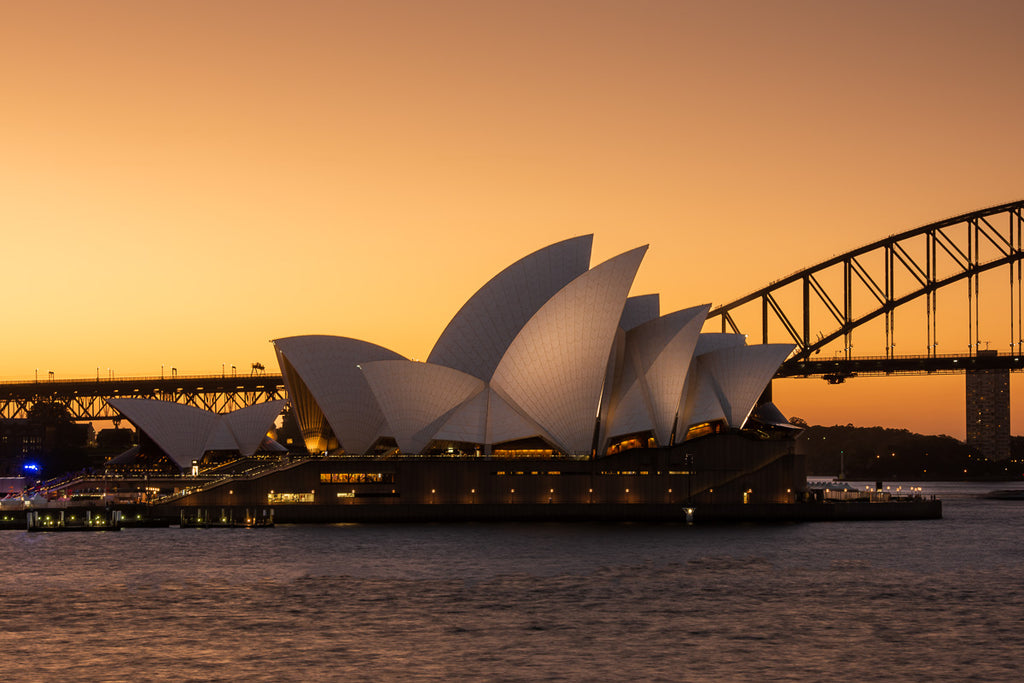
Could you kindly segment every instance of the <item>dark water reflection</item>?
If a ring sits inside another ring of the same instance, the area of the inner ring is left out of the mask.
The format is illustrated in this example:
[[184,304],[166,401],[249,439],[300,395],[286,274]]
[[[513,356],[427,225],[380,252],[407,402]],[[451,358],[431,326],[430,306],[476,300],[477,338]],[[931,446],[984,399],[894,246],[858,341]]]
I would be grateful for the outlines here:
[[1024,503],[976,500],[965,487],[948,494],[944,521],[720,526],[567,525],[295,526],[253,531],[156,529],[90,534],[0,533],[3,680],[467,680],[858,681],[881,677],[908,680],[1018,680],[1017,644],[1024,621]]

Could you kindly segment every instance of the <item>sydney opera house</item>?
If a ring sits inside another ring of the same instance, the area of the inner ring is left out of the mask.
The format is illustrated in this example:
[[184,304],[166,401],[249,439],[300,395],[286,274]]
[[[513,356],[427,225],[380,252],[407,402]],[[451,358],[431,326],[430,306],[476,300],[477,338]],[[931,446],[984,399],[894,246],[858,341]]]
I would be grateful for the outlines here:
[[793,348],[789,345],[747,346],[741,334],[699,334],[710,306],[703,305],[661,315],[658,295],[628,296],[647,247],[637,248],[590,268],[591,236],[557,242],[514,263],[482,287],[452,319],[423,363],[368,342],[344,337],[302,336],[275,340],[280,367],[308,450],[315,453],[384,454],[462,453],[488,455],[601,455],[625,445],[670,446],[717,428],[743,428],[771,377]]
[[[479,289],[452,318],[423,363],[366,340],[321,335],[293,336],[273,341],[294,417],[306,451],[271,472],[197,492],[188,502],[195,505],[231,505],[243,500],[310,510],[344,509],[407,506],[541,506],[648,505],[712,502],[790,502],[804,478],[792,447],[794,430],[769,399],[770,380],[792,349],[788,344],[748,345],[743,335],[700,332],[710,308],[707,304],[662,314],[658,294],[629,295],[647,247],[639,247],[591,267],[592,236],[580,236],[547,246],[510,265]],[[112,404],[179,465],[191,464],[212,448],[255,453],[280,406],[265,406],[244,416],[199,416],[173,408],[172,412],[123,400]],[[199,428],[180,429],[183,418],[197,421]]]

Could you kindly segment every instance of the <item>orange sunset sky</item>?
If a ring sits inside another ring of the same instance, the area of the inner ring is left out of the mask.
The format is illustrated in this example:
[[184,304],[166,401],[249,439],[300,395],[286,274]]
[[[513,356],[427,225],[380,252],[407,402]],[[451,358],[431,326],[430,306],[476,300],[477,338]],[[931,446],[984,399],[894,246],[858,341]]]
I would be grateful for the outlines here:
[[[359,337],[421,360],[460,305],[502,267],[553,241],[593,232],[596,263],[640,244],[651,244],[632,293],[660,292],[664,312],[703,303],[724,304],[783,276],[868,242],[952,215],[1024,198],[1024,2],[764,2],[448,0],[9,2],[0,5],[0,218],[5,289],[0,380],[29,379],[53,370],[57,378],[159,374],[162,365],[184,374],[220,373],[223,363],[245,373],[255,360],[276,371],[271,338],[314,333]],[[882,425],[964,437],[963,377],[856,379],[836,388],[814,379],[776,381],[775,400],[784,412],[821,424]],[[1024,432],[1024,384],[1015,378],[1014,434]],[[943,353],[966,349],[966,334],[947,340]],[[1010,339],[993,332],[992,347],[1006,350]]]

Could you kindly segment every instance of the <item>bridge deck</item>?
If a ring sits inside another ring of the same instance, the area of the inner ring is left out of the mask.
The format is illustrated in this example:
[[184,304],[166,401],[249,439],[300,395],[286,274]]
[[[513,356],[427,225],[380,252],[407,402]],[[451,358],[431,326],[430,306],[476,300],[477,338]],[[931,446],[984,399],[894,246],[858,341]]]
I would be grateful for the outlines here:
[[976,356],[957,355],[927,356],[867,357],[835,358],[801,360],[795,359],[785,362],[776,375],[777,378],[796,377],[822,377],[829,381],[840,380],[857,375],[870,376],[903,375],[953,374],[976,370],[1008,370],[1015,371],[1024,369],[1024,355],[998,355],[993,353]]
[[118,414],[105,403],[107,398],[142,398],[177,402],[220,413],[227,412],[263,402],[286,398],[286,392],[281,375],[264,374],[248,376],[226,375],[206,375],[163,377],[141,377],[23,381],[0,383],[0,418],[25,418],[33,404],[43,401],[59,403],[65,406],[75,420],[104,420],[117,418]]

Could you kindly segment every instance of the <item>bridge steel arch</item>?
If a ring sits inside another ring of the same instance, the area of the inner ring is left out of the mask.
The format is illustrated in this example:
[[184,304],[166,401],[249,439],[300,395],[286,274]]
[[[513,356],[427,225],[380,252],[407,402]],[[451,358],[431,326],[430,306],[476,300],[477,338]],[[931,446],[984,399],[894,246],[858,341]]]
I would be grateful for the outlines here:
[[[1010,355],[1024,353],[1024,303],[1022,299],[1022,261],[1024,257],[1024,199],[949,218],[882,239],[798,272],[710,312],[707,320],[719,318],[722,332],[744,333],[734,318],[756,306],[753,318],[759,318],[761,343],[772,341],[792,342],[797,346],[780,374],[797,374],[796,369],[831,343],[842,338],[844,359],[851,360],[853,331],[878,317],[885,317],[885,357],[894,359],[896,309],[922,297],[926,298],[927,357],[937,357],[937,291],[966,280],[968,317],[968,356],[977,356],[980,342],[980,274],[1006,265],[1009,270],[1010,306]],[[824,272],[841,267],[842,287],[830,289],[821,282]],[[784,306],[781,302],[781,290],[800,286],[799,306]],[[869,310],[854,314],[854,291],[866,291],[869,298]],[[812,307],[825,309],[827,313],[823,332],[812,319]],[[786,339],[768,339],[772,322],[785,331]],[[910,291],[896,289],[897,275],[910,281]],[[869,269],[864,262],[881,259],[882,269]]]

